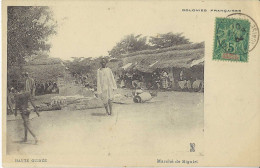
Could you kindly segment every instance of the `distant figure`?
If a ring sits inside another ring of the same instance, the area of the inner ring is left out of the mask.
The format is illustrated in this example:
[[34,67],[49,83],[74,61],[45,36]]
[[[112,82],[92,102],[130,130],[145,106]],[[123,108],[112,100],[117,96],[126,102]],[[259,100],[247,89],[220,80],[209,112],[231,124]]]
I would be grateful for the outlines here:
[[43,95],[45,91],[45,87],[44,83],[41,83],[40,86],[40,90],[39,94],[42,95]]
[[[115,82],[114,76],[110,68],[106,67],[107,61],[107,60],[103,58],[100,63],[101,63],[101,68],[97,70],[97,91],[98,95],[102,100],[104,104],[104,106],[108,115],[111,115],[112,113],[112,106],[113,92],[116,88],[117,90],[116,80]],[[108,108],[109,106],[109,110]]]
[[49,81],[48,87],[46,91],[46,94],[51,94],[52,92],[53,86],[53,82]]
[[47,94],[47,90],[49,86],[49,83],[46,81],[44,85],[44,94]]
[[183,70],[181,70],[180,75],[180,81],[184,80],[184,74]]
[[152,88],[155,89],[159,89],[160,87],[160,82],[161,84],[160,80],[161,82],[160,76],[158,72],[154,72],[152,75],[152,80],[153,84],[152,82]]
[[8,107],[7,114],[14,114],[13,110],[14,108],[15,100],[14,102],[15,91],[13,87],[11,87],[10,90],[7,95],[7,104],[8,106],[7,109]]
[[134,72],[133,74],[132,81],[132,86],[133,88],[137,88],[139,83],[138,77],[139,78],[138,74]]
[[162,85],[161,85],[163,89],[167,89],[168,87],[168,75],[166,71],[163,71],[162,74],[161,79]]
[[121,75],[120,78],[120,86],[121,88],[125,88],[125,84],[124,75]]
[[30,125],[30,121],[29,118],[30,112],[28,108],[28,103],[30,102],[34,108],[34,109],[38,116],[39,116],[39,112],[38,114],[37,109],[31,98],[31,96],[30,92],[26,91],[23,90],[24,86],[22,84],[18,84],[17,92],[15,95],[15,111],[14,113],[16,117],[17,115],[17,110],[19,110],[23,120],[24,124],[25,135],[23,141],[24,142],[28,141],[27,140],[27,132],[29,131],[30,134],[34,137],[35,143],[36,145],[38,141],[36,135],[34,134]]
[[83,86],[85,87],[89,87],[88,76],[87,75],[83,77]]
[[35,95],[40,95],[40,84],[36,82],[36,84]]
[[42,96],[45,92],[45,84],[43,82],[41,85],[41,94]]
[[54,82],[53,85],[53,87],[51,91],[53,93],[59,94],[59,87],[58,89],[57,83]]
[[35,91],[36,87],[34,79],[30,77],[29,76],[28,72],[26,72],[24,76],[25,76],[25,90],[29,92],[31,95],[33,99],[35,95]]

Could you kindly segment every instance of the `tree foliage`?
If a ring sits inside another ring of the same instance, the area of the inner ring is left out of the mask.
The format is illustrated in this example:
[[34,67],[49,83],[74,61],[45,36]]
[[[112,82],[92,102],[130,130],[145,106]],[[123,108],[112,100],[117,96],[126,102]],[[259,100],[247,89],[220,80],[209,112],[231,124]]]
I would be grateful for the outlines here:
[[149,46],[146,41],[147,39],[146,37],[142,37],[141,33],[140,35],[138,35],[131,34],[126,36],[112,48],[112,50],[108,52],[110,56],[115,57],[116,57],[122,54],[126,54],[131,53],[137,51],[148,49]]
[[8,6],[8,18],[7,29],[8,27],[7,36],[7,44],[8,66],[17,65],[21,66],[24,62],[25,57],[30,56],[36,51],[45,51],[50,49],[51,45],[47,42],[49,36],[56,33],[55,29],[57,25],[52,16],[52,13],[49,7],[29,6]]
[[[52,35],[56,33],[57,22],[54,20],[52,12],[49,7],[39,6],[9,6],[7,12],[8,12],[7,31],[7,54],[8,76],[8,84],[13,83],[12,81],[17,81],[23,68],[25,62],[25,58],[30,57],[36,53],[47,51],[49,51],[51,46],[48,42],[48,38]],[[19,71],[16,71],[18,67]]]
[[151,48],[156,49],[165,48],[174,46],[184,44],[188,44],[190,43],[189,39],[188,39],[182,35],[182,33],[173,34],[172,32],[168,32],[170,33],[162,34],[158,34],[158,35],[154,37],[150,37],[149,43],[151,44]]
[[[134,54],[137,53],[142,53],[142,54],[156,51],[158,51],[154,49],[159,49],[166,48],[162,50],[166,50],[169,47],[175,46],[183,44],[190,44],[189,39],[185,38],[181,33],[177,34],[174,34],[170,32],[170,33],[163,34],[159,34],[155,37],[149,37],[149,41],[148,43],[147,37],[143,37],[140,33],[140,35],[136,35],[132,34],[126,36],[120,41],[109,51],[108,52],[111,58],[112,57],[120,57],[125,54],[131,55],[130,53]],[[67,62],[67,66],[72,74],[77,74],[82,75],[86,74],[90,75],[95,76],[97,68],[101,67],[100,66],[100,61],[101,57],[95,59],[87,58],[79,58],[75,57],[74,56],[73,61],[69,61]]]
[[73,59],[72,61],[68,61],[66,64],[66,65],[69,69],[72,74],[86,75],[87,74],[91,73],[93,71],[94,67],[93,68],[94,64],[92,64],[96,61],[92,60],[92,58],[84,58],[72,57]]
[[153,36],[149,37],[149,41],[148,42],[147,37],[142,37],[142,35],[137,35],[131,34],[126,36],[119,42],[108,52],[110,56],[115,57],[117,57],[123,54],[127,54],[139,51],[150,49],[157,49],[166,48],[178,45],[185,44],[190,44],[190,43],[189,39],[188,39],[181,34],[183,33],[177,33],[175,34],[171,32],[164,34],[158,34],[157,36]]

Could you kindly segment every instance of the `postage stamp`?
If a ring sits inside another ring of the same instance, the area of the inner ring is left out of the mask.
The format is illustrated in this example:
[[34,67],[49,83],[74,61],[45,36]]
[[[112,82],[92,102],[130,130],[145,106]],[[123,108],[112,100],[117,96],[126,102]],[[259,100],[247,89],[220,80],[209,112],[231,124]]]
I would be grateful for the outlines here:
[[259,28],[255,20],[250,16],[246,14],[242,13],[231,13],[233,14],[229,14],[226,18],[231,18],[235,19],[248,20],[250,23],[250,27],[249,40],[249,44],[248,51],[249,49],[248,53],[249,52],[253,51],[258,44],[259,40]]
[[243,62],[248,62],[249,43],[250,23],[249,21],[244,19],[224,18],[216,18],[215,29],[214,49],[213,56],[213,60],[225,60]]

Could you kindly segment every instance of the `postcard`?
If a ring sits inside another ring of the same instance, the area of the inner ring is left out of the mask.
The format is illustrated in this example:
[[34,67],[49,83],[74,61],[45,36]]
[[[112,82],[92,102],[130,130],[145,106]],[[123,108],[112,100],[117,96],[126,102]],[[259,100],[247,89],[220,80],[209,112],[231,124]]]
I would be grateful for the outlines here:
[[260,5],[259,1],[123,1],[116,0],[106,1],[82,1],[4,0],[2,6],[2,117],[3,167],[149,167],[242,166],[260,166],[260,134],[259,130],[260,112],[260,47],[259,43]]

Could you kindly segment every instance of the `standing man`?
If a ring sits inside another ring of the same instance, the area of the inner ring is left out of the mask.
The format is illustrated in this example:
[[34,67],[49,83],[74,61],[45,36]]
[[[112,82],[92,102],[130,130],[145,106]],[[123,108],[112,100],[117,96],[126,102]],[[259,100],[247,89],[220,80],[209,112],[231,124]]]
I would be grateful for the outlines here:
[[101,63],[101,69],[100,67],[97,71],[97,92],[99,96],[102,100],[104,104],[104,106],[108,115],[111,115],[112,113],[112,107],[113,91],[118,88],[117,87],[113,74],[110,68],[106,67],[107,61],[105,58],[103,58],[100,63]]
[[34,79],[30,77],[29,76],[28,72],[26,72],[25,75],[25,90],[29,92],[30,93],[32,98],[34,98],[35,94],[35,88],[36,88]]
[[165,91],[168,87],[168,75],[166,71],[163,71],[161,77],[162,87]]
[[37,109],[31,98],[31,96],[30,92],[26,91],[23,90],[24,87],[23,84],[18,84],[17,92],[15,95],[15,116],[17,116],[17,110],[19,110],[23,120],[24,124],[24,132],[25,134],[23,142],[26,142],[27,140],[27,132],[29,131],[30,134],[34,137],[35,143],[36,145],[38,141],[37,138],[33,132],[30,125],[30,121],[29,118],[30,112],[28,108],[29,107],[28,104],[30,102],[34,108],[34,109],[38,116],[39,116],[39,112],[38,114]]

